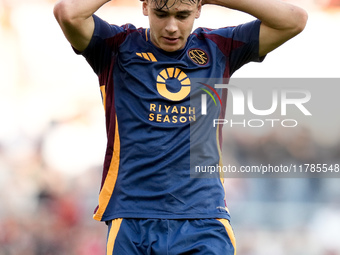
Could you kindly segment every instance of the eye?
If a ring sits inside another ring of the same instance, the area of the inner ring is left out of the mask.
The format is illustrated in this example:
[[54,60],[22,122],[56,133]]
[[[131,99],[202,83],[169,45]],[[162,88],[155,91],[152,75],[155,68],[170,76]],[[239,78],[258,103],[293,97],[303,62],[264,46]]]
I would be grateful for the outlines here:
[[167,14],[162,12],[155,12],[155,15],[159,18],[163,18],[167,17]]
[[189,15],[177,15],[177,19],[182,20],[183,20],[187,19]]

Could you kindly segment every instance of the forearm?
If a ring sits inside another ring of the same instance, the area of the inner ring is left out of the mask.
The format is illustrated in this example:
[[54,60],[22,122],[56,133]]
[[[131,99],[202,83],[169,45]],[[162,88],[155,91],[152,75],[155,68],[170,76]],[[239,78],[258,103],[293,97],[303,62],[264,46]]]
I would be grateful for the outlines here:
[[101,6],[110,1],[111,0],[61,0],[55,5],[54,12],[56,17],[61,16],[65,19],[71,20],[76,19],[81,19],[85,20],[91,17]]
[[95,25],[92,16],[100,7],[110,1],[106,0],[61,0],[54,6],[54,14],[57,20],[67,39],[72,45],[76,50],[83,51],[87,47],[92,37]]
[[303,9],[288,3],[276,0],[203,0],[202,4],[212,4],[226,7],[232,9],[238,10],[249,14],[259,19],[266,25],[271,28],[280,30],[283,29],[291,29],[297,27],[302,26],[302,30],[305,25],[306,13]]

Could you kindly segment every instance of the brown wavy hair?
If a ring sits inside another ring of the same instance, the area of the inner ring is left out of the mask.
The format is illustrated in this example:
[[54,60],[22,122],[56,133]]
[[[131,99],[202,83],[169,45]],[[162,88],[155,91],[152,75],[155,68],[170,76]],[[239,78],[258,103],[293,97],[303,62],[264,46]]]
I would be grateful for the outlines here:
[[151,3],[155,3],[156,8],[159,9],[164,9],[162,8],[168,9],[175,5],[176,3],[180,2],[182,4],[187,4],[191,5],[192,4],[196,4],[198,5],[201,0],[176,0],[170,5],[168,4],[169,0],[145,0],[151,2]]

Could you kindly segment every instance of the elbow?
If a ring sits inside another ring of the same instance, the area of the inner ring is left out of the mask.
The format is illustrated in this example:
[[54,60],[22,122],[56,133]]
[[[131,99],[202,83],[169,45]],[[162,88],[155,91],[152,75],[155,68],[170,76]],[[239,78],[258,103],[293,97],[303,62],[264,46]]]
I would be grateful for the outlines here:
[[64,1],[60,1],[54,6],[53,13],[55,17],[58,22],[59,23],[63,23],[67,21],[68,18],[69,20],[68,15],[69,15],[67,9],[68,9]]
[[303,9],[301,9],[299,8],[297,12],[296,10],[295,20],[293,28],[292,28],[294,36],[300,33],[304,30],[307,23],[308,17],[308,16],[307,12]]
[[60,1],[54,6],[53,13],[55,17],[59,24],[72,24],[72,21],[76,19],[77,18],[75,13],[71,12],[74,8],[67,3],[67,1],[62,1],[64,0]]

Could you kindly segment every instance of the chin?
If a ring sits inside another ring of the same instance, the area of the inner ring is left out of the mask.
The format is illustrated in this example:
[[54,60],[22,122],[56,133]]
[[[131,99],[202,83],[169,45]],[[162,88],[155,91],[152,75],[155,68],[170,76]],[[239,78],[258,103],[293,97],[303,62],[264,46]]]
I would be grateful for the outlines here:
[[183,48],[183,47],[175,45],[177,46],[175,46],[164,45],[164,46],[160,48],[163,49],[165,51],[170,52],[174,52],[179,50]]

